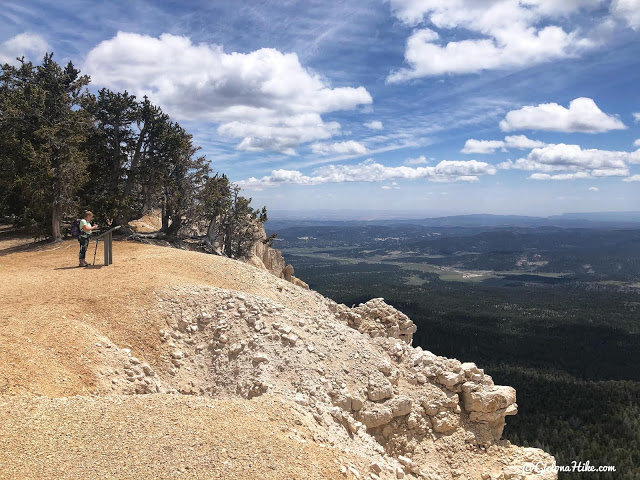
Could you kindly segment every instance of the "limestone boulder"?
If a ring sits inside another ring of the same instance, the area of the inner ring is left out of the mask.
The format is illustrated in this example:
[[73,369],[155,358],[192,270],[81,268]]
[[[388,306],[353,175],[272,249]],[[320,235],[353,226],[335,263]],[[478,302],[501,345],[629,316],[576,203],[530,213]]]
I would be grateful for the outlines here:
[[387,424],[393,419],[392,409],[385,405],[372,405],[358,412],[357,419],[365,425],[369,429],[379,427]]
[[463,391],[462,396],[464,409],[469,412],[483,412],[490,413],[501,409],[505,409],[516,402],[516,393],[515,389],[509,386],[494,386],[493,388],[487,389],[472,390],[467,392]]

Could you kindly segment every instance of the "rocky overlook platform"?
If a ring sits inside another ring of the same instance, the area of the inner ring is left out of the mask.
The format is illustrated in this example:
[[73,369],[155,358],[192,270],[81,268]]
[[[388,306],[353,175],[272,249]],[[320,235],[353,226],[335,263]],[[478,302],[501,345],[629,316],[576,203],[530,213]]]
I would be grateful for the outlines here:
[[472,362],[445,358],[411,345],[415,324],[405,315],[378,298],[354,307],[337,304],[315,292],[248,264],[218,256],[129,242],[115,242],[115,264],[106,268],[72,269],[77,243],[70,241],[5,253],[0,260],[0,478],[261,478],[477,479],[553,479],[556,474],[524,475],[523,464],[552,464],[554,458],[540,450],[515,446],[500,439],[507,415],[517,414],[516,393],[511,387],[494,385],[493,378]]

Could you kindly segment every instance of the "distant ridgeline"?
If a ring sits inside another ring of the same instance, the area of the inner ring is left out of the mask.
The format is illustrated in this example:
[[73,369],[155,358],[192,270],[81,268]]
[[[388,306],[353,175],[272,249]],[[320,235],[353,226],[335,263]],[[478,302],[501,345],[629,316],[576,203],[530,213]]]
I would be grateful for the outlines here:
[[64,222],[77,217],[82,209],[90,209],[101,226],[127,225],[147,212],[157,209],[161,211],[161,232],[170,239],[193,235],[218,242],[218,251],[226,256],[243,257],[248,255],[267,218],[265,208],[258,210],[251,207],[250,200],[239,194],[240,189],[224,175],[212,174],[207,159],[197,154],[200,148],[193,144],[192,136],[147,98],[139,100],[133,95],[102,89],[95,95],[88,91],[90,76],[84,75],[70,62],[64,67],[55,62],[52,54],[47,54],[39,66],[21,59],[18,66],[3,65],[0,80],[0,160],[0,217],[40,238],[62,239]]

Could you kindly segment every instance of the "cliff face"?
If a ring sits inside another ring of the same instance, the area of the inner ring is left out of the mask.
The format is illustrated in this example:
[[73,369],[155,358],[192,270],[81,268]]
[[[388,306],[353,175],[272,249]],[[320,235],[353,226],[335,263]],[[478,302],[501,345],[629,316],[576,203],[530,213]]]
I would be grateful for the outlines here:
[[[173,392],[249,399],[266,395],[277,395],[295,403],[302,427],[314,441],[353,451],[369,459],[365,474],[374,473],[374,478],[467,479],[522,479],[524,464],[552,464],[552,458],[540,450],[515,447],[500,440],[506,417],[517,413],[516,392],[512,387],[494,385],[491,377],[473,363],[449,359],[410,345],[416,326],[409,318],[378,298],[353,308],[340,305],[313,292],[305,293],[293,286],[285,287],[278,283],[294,302],[301,294],[313,302],[315,311],[303,311],[257,296],[212,288],[185,287],[161,292],[167,325],[159,334],[170,350],[172,367],[167,377],[155,377],[153,384],[138,379],[139,370],[124,370],[136,380],[120,381],[129,393]],[[525,478],[552,479],[553,473]],[[205,368],[208,375],[199,374]]]
[[267,237],[265,232],[264,225],[260,225],[259,231],[256,240],[251,248],[250,254],[246,262],[259,268],[265,269],[277,277],[282,278],[298,286],[308,289],[309,287],[304,281],[294,276],[294,269],[292,265],[286,263],[282,254],[280,251],[271,247],[265,242]]
[[[408,317],[378,298],[350,309],[253,266],[219,256],[116,241],[113,266],[94,270],[57,270],[42,267],[64,264],[71,246],[4,257],[2,267],[12,282],[0,282],[0,296],[17,302],[0,304],[0,376],[5,381],[0,409],[0,436],[8,447],[0,449],[0,464],[10,477],[48,477],[40,473],[57,466],[67,468],[67,478],[87,478],[87,465],[100,465],[105,456],[110,460],[99,478],[161,477],[210,478],[233,471],[233,478],[304,479],[347,478],[449,480],[548,480],[556,478],[552,472],[526,475],[523,469],[533,464],[552,465],[553,458],[541,450],[514,446],[500,439],[506,417],[517,413],[515,390],[494,384],[490,376],[475,364],[442,357],[411,345],[416,326]],[[49,293],[47,305],[24,293],[33,291],[34,281]],[[29,411],[48,419],[44,425]],[[99,419],[90,412],[103,412]]]

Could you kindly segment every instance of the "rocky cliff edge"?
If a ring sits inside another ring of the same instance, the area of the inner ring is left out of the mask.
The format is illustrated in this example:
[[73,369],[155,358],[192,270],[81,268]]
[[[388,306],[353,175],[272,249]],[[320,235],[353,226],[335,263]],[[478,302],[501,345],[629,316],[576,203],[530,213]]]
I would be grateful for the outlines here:
[[[491,377],[474,363],[450,359],[411,345],[416,325],[406,316],[379,298],[350,308],[249,265],[222,257],[127,242],[116,242],[113,266],[96,270],[57,269],[77,245],[65,242],[57,246],[0,257],[0,273],[13,281],[1,282],[0,295],[13,301],[0,306],[0,388],[0,445],[0,478],[40,477],[37,468],[67,468],[67,478],[82,478],[89,470],[97,478],[281,478],[311,478],[545,480],[556,478],[554,473],[526,474],[528,465],[552,465],[553,457],[538,449],[518,447],[500,439],[507,416],[517,414],[516,393],[512,387],[495,385]],[[95,467],[106,462],[109,470],[104,476]],[[33,295],[39,288],[46,296]]]

